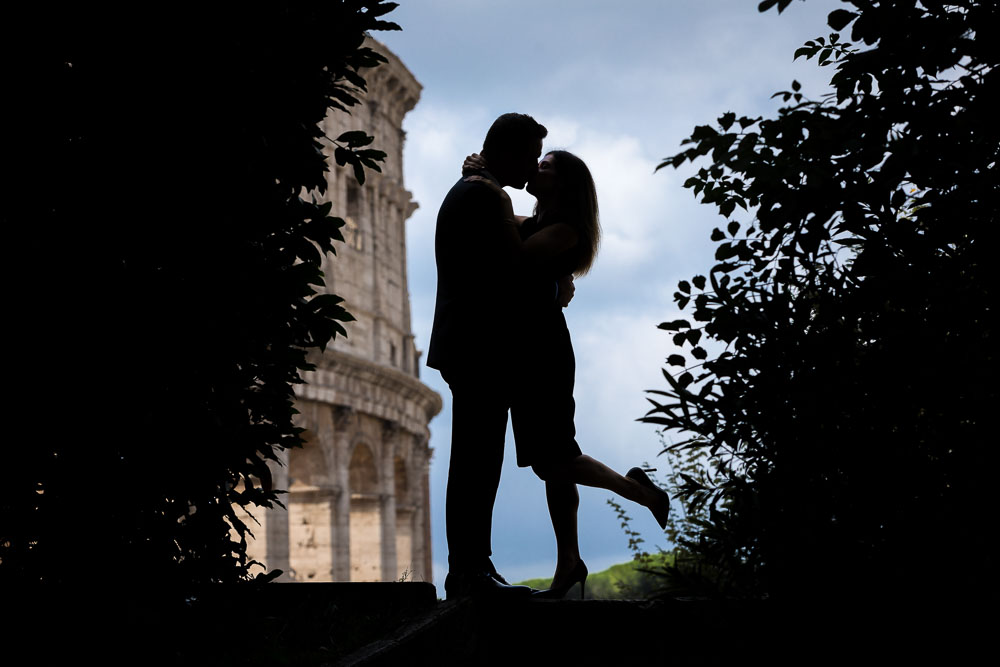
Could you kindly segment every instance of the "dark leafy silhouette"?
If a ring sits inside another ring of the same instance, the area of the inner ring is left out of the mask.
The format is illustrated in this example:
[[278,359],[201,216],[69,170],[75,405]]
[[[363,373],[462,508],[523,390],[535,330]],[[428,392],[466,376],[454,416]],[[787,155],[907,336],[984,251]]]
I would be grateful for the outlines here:
[[713,232],[717,263],[707,273],[679,283],[674,299],[688,318],[660,324],[688,354],[670,356],[666,391],[652,391],[653,408],[643,420],[663,427],[672,451],[688,451],[708,457],[713,475],[684,477],[674,490],[697,514],[705,508],[709,519],[696,537],[680,537],[681,546],[713,574],[702,582],[708,592],[742,596],[796,597],[821,592],[845,594],[862,587],[870,594],[973,590],[995,564],[989,544],[996,448],[988,419],[997,403],[994,319],[996,273],[988,231],[997,224],[999,139],[994,100],[998,99],[997,4],[992,2],[891,2],[848,0],[828,17],[833,33],[810,41],[795,53],[832,69],[832,93],[812,101],[797,82],[776,95],[787,105],[770,119],[723,114],[714,125],[696,126],[683,151],[664,160],[660,168],[708,159],[684,184],[727,220]]
[[299,445],[299,430],[293,426],[293,386],[311,366],[306,355],[345,333],[342,323],[352,319],[337,296],[323,293],[322,263],[341,238],[341,221],[310,193],[326,192],[324,142],[331,144],[337,164],[352,166],[358,181],[384,157],[363,130],[325,138],[319,126],[328,110],[350,111],[365,88],[364,71],[385,60],[364,44],[366,31],[399,29],[382,18],[396,3],[372,1],[313,3],[309,8],[201,6],[195,16],[178,9],[133,8],[126,16],[97,8],[66,8],[22,25],[45,27],[33,40],[47,49],[44,59],[26,55],[11,83],[17,119],[6,128],[17,179],[4,195],[6,240],[21,261],[5,267],[23,287],[13,305],[22,369],[18,390],[25,400],[12,436],[14,459],[0,491],[0,580],[15,582],[156,582],[168,585],[241,580],[250,577],[245,526],[233,510],[279,503],[266,467],[280,449]]

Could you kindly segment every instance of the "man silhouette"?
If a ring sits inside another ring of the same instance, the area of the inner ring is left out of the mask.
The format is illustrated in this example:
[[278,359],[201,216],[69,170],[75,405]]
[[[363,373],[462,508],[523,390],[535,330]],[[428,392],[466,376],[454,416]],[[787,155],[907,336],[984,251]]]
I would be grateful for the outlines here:
[[[492,513],[500,478],[508,412],[514,379],[511,375],[518,307],[525,285],[514,272],[514,256],[510,248],[509,224],[499,198],[486,184],[459,180],[450,190],[440,208],[436,227],[435,250],[438,276],[435,312],[426,365],[440,371],[452,393],[452,440],[446,502],[446,525],[449,554],[449,573],[444,585],[449,599],[472,594],[521,596],[531,593],[528,587],[508,585],[490,562]],[[547,129],[528,115],[509,113],[498,117],[486,135],[481,154],[488,167],[482,175],[500,185],[522,189],[535,172]]]

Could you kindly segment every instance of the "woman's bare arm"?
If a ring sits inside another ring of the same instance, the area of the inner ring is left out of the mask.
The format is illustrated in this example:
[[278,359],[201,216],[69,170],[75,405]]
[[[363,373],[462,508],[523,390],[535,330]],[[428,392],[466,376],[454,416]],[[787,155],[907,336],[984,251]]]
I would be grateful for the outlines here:
[[511,199],[508,194],[494,182],[480,176],[469,176],[464,180],[480,182],[499,194],[504,211],[504,218],[509,224],[510,229],[506,235],[512,251],[520,257],[537,265],[541,265],[574,246],[578,240],[577,232],[567,223],[556,223],[545,227],[523,241],[517,229],[527,217],[514,215]]
[[578,242],[578,234],[568,223],[557,223],[546,226],[520,243],[520,251],[525,258],[537,264],[543,264],[546,260],[551,259],[572,248]]

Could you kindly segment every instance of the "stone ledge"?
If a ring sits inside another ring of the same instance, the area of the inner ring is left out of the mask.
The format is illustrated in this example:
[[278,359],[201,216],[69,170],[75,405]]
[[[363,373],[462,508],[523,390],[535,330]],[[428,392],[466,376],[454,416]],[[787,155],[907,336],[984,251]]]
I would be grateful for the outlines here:
[[872,606],[862,599],[835,602],[805,599],[783,606],[764,601],[735,601],[696,599],[672,599],[656,601],[598,600],[525,600],[509,601],[469,600],[441,603],[382,638],[325,667],[403,665],[624,665],[628,667],[687,664],[761,664],[792,665],[877,663],[898,664],[911,659],[920,664],[937,659],[942,664],[964,664],[975,659],[988,626],[987,615],[980,615],[977,623],[967,608],[959,621],[934,605],[917,609],[896,602]]
[[805,598],[783,605],[758,601],[676,600],[653,601],[543,600],[437,602],[433,586],[425,583],[381,583],[281,584],[202,587],[191,596],[146,582],[112,582],[92,578],[77,586],[4,589],[9,618],[3,627],[4,647],[17,664],[66,664],[86,660],[107,667],[111,665],[365,665],[584,665],[777,664],[930,664],[975,664],[992,649],[993,617],[981,607],[990,598],[933,600],[915,595],[913,600],[875,602],[860,591],[836,601]]

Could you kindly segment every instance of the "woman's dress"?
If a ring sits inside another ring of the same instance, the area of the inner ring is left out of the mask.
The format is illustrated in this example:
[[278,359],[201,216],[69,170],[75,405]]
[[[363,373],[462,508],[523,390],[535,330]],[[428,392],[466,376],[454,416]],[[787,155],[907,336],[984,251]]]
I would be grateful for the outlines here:
[[[562,308],[552,298],[525,304],[522,312],[524,337],[518,341],[515,356],[518,360],[511,414],[518,464],[523,467],[565,462],[580,455],[581,451],[575,439],[575,403],[573,397],[575,374],[575,359],[570,336]],[[575,246],[553,258],[546,259],[542,265],[526,267],[527,279],[554,285],[559,278],[571,274],[577,263]],[[534,217],[526,219],[519,228],[522,239],[559,220],[554,216],[547,216],[541,223]]]

